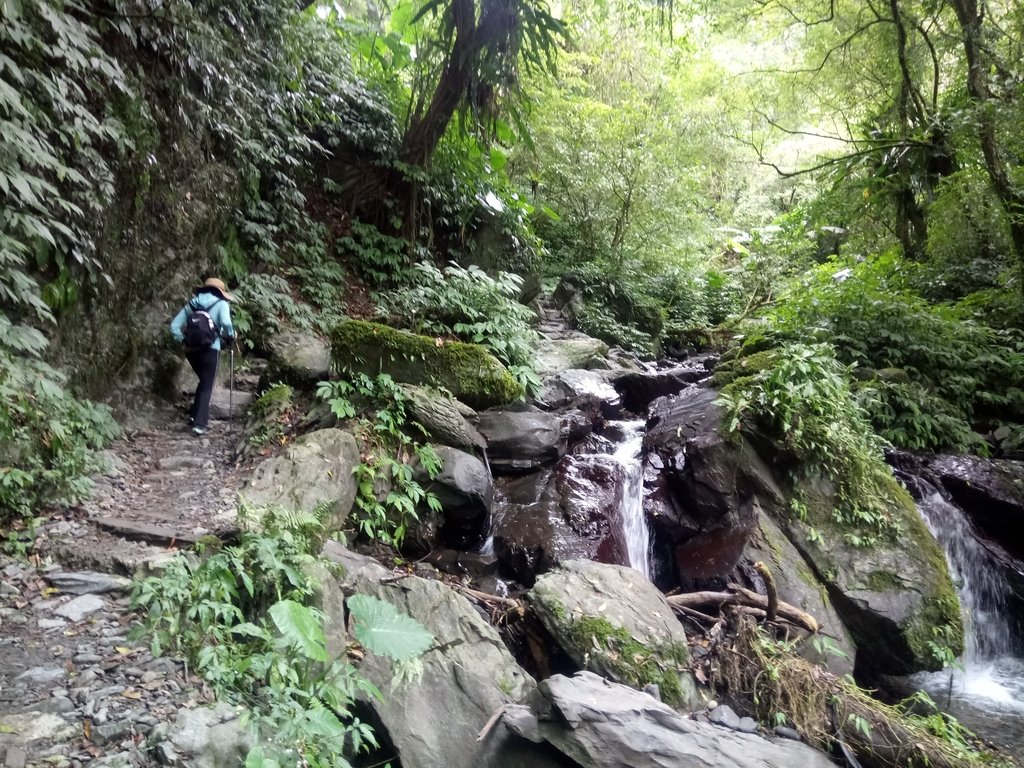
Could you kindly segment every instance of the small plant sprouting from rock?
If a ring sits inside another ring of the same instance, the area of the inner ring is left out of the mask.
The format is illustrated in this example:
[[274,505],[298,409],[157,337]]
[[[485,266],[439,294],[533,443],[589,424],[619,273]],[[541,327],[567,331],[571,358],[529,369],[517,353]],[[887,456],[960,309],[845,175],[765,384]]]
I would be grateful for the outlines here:
[[355,429],[363,444],[361,464],[354,471],[357,488],[355,506],[359,530],[368,537],[399,548],[411,524],[418,519],[418,508],[425,504],[432,511],[441,512],[440,502],[434,494],[425,490],[415,477],[414,460],[432,480],[441,469],[441,461],[431,445],[419,441],[427,435],[421,424],[408,418],[406,412],[408,397],[390,375],[381,374],[374,378],[362,373],[349,373],[345,379],[320,383],[316,395],[329,404],[334,415],[340,419],[352,419],[362,414]]

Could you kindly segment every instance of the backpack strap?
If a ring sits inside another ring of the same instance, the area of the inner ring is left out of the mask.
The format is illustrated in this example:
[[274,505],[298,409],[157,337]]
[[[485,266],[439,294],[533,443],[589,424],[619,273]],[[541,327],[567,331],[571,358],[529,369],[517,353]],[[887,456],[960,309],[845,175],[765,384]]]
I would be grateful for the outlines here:
[[199,311],[205,311],[209,313],[211,309],[223,300],[219,298],[215,299],[215,302],[207,307],[199,306],[194,303],[197,297],[193,297],[189,302],[189,306],[192,312]]

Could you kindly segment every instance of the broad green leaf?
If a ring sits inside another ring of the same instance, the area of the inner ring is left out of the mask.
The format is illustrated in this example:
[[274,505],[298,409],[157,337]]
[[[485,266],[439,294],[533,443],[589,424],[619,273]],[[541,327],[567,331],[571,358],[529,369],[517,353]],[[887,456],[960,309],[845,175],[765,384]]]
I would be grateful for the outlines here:
[[388,656],[399,661],[411,659],[423,653],[434,642],[434,636],[417,621],[405,614],[401,613],[391,604],[376,598],[364,595],[355,595],[347,600],[348,607],[354,618],[354,631],[357,638],[366,648],[378,654]]
[[282,600],[272,606],[269,610],[272,619],[287,644],[311,660],[327,662],[329,659],[326,649],[326,640],[320,620],[309,608],[290,600]]

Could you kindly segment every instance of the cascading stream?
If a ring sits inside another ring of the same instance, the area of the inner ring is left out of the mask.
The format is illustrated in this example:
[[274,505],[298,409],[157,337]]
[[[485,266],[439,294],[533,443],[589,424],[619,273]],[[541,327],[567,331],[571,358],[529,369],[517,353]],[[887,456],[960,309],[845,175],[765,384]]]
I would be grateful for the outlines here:
[[1009,621],[1009,588],[1000,576],[990,554],[979,541],[962,510],[935,492],[922,499],[919,508],[929,528],[945,552],[952,576],[957,586],[964,616],[966,648],[960,668],[920,676],[918,682],[936,698],[961,698],[980,708],[1024,713],[1024,660],[1012,657],[1014,637],[1013,628]]
[[620,513],[630,566],[650,579],[650,535],[646,517],[643,510],[643,475],[641,457],[641,450],[645,423],[640,421],[622,423],[626,437],[611,456],[623,467],[624,477],[622,499]]

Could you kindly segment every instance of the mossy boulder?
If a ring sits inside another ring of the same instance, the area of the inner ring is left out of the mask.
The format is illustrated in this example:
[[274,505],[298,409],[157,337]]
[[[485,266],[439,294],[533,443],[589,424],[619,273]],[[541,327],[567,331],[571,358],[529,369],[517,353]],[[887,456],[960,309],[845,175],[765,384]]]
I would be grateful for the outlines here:
[[585,561],[565,561],[555,570],[540,576],[528,596],[531,605],[546,628],[573,660],[583,668],[618,682],[640,689],[651,684],[657,685],[664,701],[674,707],[688,709],[699,707],[702,703],[689,667],[690,658],[685,632],[664,597],[642,574],[631,568]]
[[835,522],[832,512],[836,503],[831,485],[819,479],[804,481],[797,490],[807,509],[804,521],[791,515],[778,522],[827,588],[832,602],[857,644],[859,665],[870,672],[904,674],[922,670],[937,670],[943,666],[943,648],[958,656],[963,650],[963,630],[959,601],[941,548],[927,528],[907,491],[893,478],[883,490],[890,503],[888,508],[900,532],[893,537],[881,537],[869,546],[855,546],[846,529]]
[[414,334],[379,324],[356,320],[347,320],[337,325],[332,333],[332,358],[336,368],[354,370],[373,376],[386,372],[398,382],[447,388],[458,399],[475,408],[483,408],[515,402],[524,396],[524,390],[503,365],[481,346],[441,340]]

